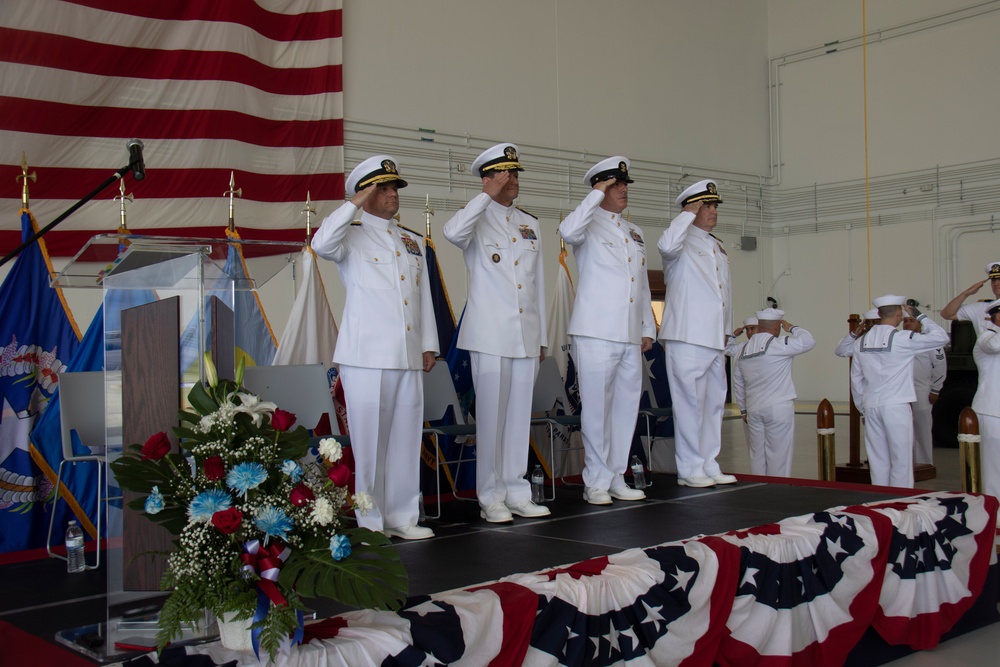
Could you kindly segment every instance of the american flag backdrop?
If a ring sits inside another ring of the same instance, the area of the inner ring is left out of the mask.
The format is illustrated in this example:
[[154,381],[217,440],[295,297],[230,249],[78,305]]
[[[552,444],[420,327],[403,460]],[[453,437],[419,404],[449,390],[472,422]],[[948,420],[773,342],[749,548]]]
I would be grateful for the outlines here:
[[[136,137],[145,143],[146,178],[139,182],[126,175],[127,190],[137,198],[129,208],[129,225],[134,233],[183,227],[223,228],[228,218],[227,190],[231,171],[243,198],[237,201],[237,224],[248,238],[247,228],[274,230],[305,226],[299,214],[309,192],[314,203],[343,198],[342,0],[157,0],[153,2],[122,2],[118,0],[4,0],[0,5],[0,184],[0,195],[14,211],[18,206],[22,151],[39,180],[31,185],[32,210],[43,227],[129,161],[125,142]],[[115,230],[117,206],[106,201],[85,206],[54,230],[66,237],[75,230],[77,247],[93,232]],[[11,249],[20,241],[14,215],[0,222],[0,248]],[[119,192],[113,185],[98,197],[108,201]]]

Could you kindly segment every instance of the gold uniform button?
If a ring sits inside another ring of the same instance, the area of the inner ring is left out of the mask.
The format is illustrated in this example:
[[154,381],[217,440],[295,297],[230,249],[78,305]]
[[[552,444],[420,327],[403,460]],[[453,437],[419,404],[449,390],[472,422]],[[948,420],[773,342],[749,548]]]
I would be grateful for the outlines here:
[[631,262],[632,260],[632,259],[630,256],[628,259],[628,262]]
[[514,263],[515,266],[519,265],[519,261],[517,260],[515,260]]
[[634,302],[634,299],[630,297],[630,303]]
[[523,308],[519,308],[519,313],[523,313]]
[[401,255],[400,251],[397,250],[396,253],[397,257]]
[[633,276],[631,279],[631,282],[635,282],[635,278]]
[[517,285],[518,289],[522,289],[522,285],[520,284]]
[[408,306],[408,300],[404,299],[404,306]]
[[646,264],[645,263],[645,258],[643,258],[642,261],[642,265]]
[[626,238],[624,242],[627,244],[629,243],[629,240],[627,239]]
[[411,329],[410,325],[407,325],[406,328],[407,331],[410,331]]
[[512,237],[512,242],[516,243],[517,242],[517,238],[516,237]]
[[401,275],[401,277],[400,275],[401,281],[405,281],[405,275]]

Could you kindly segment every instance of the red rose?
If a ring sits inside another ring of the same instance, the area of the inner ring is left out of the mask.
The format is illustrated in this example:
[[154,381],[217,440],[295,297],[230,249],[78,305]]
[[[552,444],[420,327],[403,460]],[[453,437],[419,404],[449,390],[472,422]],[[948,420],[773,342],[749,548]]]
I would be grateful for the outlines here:
[[203,470],[207,479],[210,481],[217,481],[223,478],[225,474],[225,466],[223,460],[218,456],[212,456],[207,458],[203,462]]
[[351,473],[349,467],[341,463],[337,463],[328,469],[327,476],[337,486],[343,486],[348,482]]
[[287,431],[296,420],[296,415],[287,411],[277,408],[274,412],[271,419],[271,424],[277,431]]
[[301,507],[316,498],[312,490],[305,483],[301,483],[292,489],[290,496],[290,501],[297,507]]
[[233,533],[239,529],[241,525],[243,517],[241,512],[235,506],[225,510],[216,512],[212,516],[212,524],[221,532],[228,535]]
[[159,432],[150,437],[143,446],[141,450],[141,459],[160,460],[171,450],[171,444],[165,432]]

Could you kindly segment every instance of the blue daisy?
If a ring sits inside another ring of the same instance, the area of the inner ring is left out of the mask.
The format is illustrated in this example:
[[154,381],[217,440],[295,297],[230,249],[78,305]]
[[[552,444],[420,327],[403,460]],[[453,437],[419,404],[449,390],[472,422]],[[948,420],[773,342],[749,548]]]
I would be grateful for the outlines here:
[[267,478],[267,471],[260,463],[240,463],[232,468],[226,475],[226,484],[240,495],[246,496],[248,490],[255,488],[264,482]]
[[282,509],[271,506],[265,506],[256,513],[255,520],[255,526],[265,534],[265,545],[270,538],[276,538],[287,539],[287,533],[294,528],[294,521]]
[[342,534],[338,534],[331,537],[330,544],[330,548],[331,554],[336,562],[348,557],[351,553],[352,549],[350,541],[348,537]]
[[292,484],[297,484],[302,477],[303,471],[300,465],[296,461],[290,460],[284,460],[281,467],[281,472],[289,477]]
[[144,509],[147,514],[153,515],[158,513],[164,509],[164,496],[158,491],[158,486],[154,486],[150,494],[146,499]]
[[214,513],[229,509],[232,505],[232,499],[229,493],[218,489],[211,489],[198,494],[191,502],[188,508],[188,516],[192,521],[205,522],[210,522]]

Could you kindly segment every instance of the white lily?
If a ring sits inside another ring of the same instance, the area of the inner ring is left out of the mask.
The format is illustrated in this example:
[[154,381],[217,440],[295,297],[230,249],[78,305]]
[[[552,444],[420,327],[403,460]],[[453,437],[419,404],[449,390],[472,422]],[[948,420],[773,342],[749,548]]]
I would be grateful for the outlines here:
[[253,394],[243,392],[239,392],[235,396],[241,400],[241,405],[234,406],[235,412],[242,412],[250,414],[256,426],[260,426],[263,414],[271,413],[278,408],[275,403],[266,401],[261,401],[259,397]]

